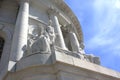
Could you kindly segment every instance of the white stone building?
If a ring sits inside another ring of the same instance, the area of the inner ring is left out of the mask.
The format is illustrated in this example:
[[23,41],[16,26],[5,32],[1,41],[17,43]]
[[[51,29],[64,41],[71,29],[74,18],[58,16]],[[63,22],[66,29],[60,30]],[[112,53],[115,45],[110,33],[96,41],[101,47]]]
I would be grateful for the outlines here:
[[81,27],[78,20],[74,14],[69,7],[65,4],[64,0],[0,0],[0,80],[120,80],[120,73],[100,66],[100,62],[98,57],[92,55],[88,55],[84,53],[83,37]]

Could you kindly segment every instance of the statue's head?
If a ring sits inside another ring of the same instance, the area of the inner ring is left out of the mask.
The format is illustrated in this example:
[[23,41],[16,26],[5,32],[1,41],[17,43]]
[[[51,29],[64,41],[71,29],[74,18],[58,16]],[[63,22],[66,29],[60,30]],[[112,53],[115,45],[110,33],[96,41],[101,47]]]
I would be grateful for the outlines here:
[[50,26],[49,25],[46,29],[47,32],[49,33],[53,33],[54,32],[52,27]]
[[48,25],[51,26],[52,24],[52,20],[49,20]]

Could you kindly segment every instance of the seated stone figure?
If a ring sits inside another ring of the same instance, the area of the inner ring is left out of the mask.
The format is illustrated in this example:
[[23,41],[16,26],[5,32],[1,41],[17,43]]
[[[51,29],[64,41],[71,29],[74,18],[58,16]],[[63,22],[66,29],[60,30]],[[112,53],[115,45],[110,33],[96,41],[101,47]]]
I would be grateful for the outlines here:
[[[42,29],[43,31],[42,27],[39,27],[42,25],[31,24],[33,25],[29,25],[28,36],[28,41],[27,45],[28,43],[27,47],[27,51],[26,55],[34,54],[32,53],[38,52],[38,50],[34,49],[38,47],[35,46],[35,43],[38,39],[41,34]],[[35,52],[35,50],[36,50],[36,51]]]
[[50,39],[48,34],[44,29],[43,31],[42,29],[41,34],[34,43],[31,47],[32,49],[32,53],[39,53],[37,52],[44,53],[50,53]]
[[[55,36],[54,29],[51,25],[51,21],[50,21],[48,26],[44,27],[46,26],[42,27],[44,26],[38,26],[38,28],[36,29],[40,28],[39,31],[40,30],[38,35],[40,35],[38,37],[34,39],[34,42],[31,46],[31,52],[34,53],[51,53],[51,44],[52,46],[55,40]],[[37,31],[37,30],[36,30],[36,31]]]
[[[39,52],[44,53],[49,53],[50,51],[49,38],[46,34],[47,33],[43,34],[38,38],[38,39],[32,46],[32,52],[37,52],[35,51]],[[35,48],[35,46],[36,46],[36,47]]]

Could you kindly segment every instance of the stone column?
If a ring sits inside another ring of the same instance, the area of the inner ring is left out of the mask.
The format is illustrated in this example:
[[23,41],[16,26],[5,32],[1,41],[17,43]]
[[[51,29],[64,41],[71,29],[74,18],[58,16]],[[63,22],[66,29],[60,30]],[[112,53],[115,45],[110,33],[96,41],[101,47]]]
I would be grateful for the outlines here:
[[56,36],[56,41],[55,39],[56,43],[56,47],[57,46],[63,49],[67,49],[65,45],[65,43],[62,32],[60,26],[58,19],[56,15],[58,13],[54,12],[56,11],[52,12],[53,11],[49,12],[50,18],[52,21],[54,28],[54,29]]
[[18,14],[15,27],[14,32],[12,45],[11,50],[10,60],[15,61],[17,61],[21,59],[22,58],[27,46],[27,42],[28,28],[28,24],[29,10],[29,0],[21,0],[20,3],[19,13]]
[[74,32],[69,32],[70,41],[73,53],[74,52],[80,52],[80,47],[79,42],[77,38],[77,37]]

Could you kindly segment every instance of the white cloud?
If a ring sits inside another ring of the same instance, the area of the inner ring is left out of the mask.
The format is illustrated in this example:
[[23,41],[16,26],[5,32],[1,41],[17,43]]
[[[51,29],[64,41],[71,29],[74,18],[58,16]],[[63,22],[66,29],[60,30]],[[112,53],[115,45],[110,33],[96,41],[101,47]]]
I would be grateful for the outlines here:
[[116,0],[115,5],[116,8],[120,9],[120,0]]
[[120,0],[95,0],[94,5],[94,21],[93,21],[94,23],[93,27],[96,31],[96,32],[92,38],[88,41],[87,41],[86,45],[87,43],[86,47],[89,49],[95,49],[101,47],[106,48],[108,50],[112,51],[111,53],[115,54],[120,55],[118,52],[120,52],[120,30],[119,32],[120,28],[120,16],[119,18],[120,14]]

